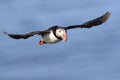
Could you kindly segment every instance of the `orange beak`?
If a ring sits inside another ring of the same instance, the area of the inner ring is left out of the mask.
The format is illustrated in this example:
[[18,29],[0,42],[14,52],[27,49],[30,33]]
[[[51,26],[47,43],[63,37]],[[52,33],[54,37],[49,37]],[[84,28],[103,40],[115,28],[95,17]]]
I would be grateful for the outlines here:
[[63,41],[67,41],[67,35],[65,31],[62,38],[63,38]]

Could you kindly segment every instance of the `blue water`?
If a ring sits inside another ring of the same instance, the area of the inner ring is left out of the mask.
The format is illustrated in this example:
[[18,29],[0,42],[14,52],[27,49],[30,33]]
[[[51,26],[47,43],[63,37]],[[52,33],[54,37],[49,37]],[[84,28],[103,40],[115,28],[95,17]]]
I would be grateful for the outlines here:
[[0,34],[0,80],[120,80],[120,23],[119,13],[120,14],[119,6],[120,1],[116,0],[116,1],[112,0],[108,1],[102,0],[97,0],[99,1],[93,0],[90,1],[86,0],[0,0],[0,31],[6,31],[10,33],[26,33],[32,31],[40,30],[44,30],[54,25],[69,26],[69,25],[80,24],[84,22],[102,15],[107,11],[110,11],[112,14],[108,21],[101,25],[90,29],[75,29],[68,32],[68,42],[62,42],[50,45],[37,46],[39,41],[41,37],[37,36],[32,37],[26,40],[14,40],[3,34]]

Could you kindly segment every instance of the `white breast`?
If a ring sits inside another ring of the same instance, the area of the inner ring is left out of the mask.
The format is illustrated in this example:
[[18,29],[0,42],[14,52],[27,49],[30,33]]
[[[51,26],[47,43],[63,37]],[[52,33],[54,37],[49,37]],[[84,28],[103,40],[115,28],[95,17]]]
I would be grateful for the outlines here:
[[50,31],[50,34],[46,34],[43,36],[43,40],[47,43],[55,43],[61,41],[60,39],[56,38],[54,34],[53,35],[53,31]]

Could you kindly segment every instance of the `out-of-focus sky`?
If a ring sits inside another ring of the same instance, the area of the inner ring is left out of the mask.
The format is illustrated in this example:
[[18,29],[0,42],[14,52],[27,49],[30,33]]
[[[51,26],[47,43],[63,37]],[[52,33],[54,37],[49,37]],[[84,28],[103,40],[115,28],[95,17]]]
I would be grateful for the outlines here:
[[0,0],[0,31],[6,31],[10,33],[26,33],[32,31],[40,30],[44,30],[54,25],[66,26],[80,24],[86,21],[93,19],[102,15],[107,11],[111,12],[110,18],[103,24],[90,29],[76,29],[68,31],[68,42],[61,42],[54,44],[49,45],[37,46],[38,43],[41,37],[39,36],[34,36],[26,40],[20,39],[22,40],[15,40],[10,38],[4,34],[0,33],[0,80],[120,80],[120,38],[120,34],[119,13],[120,15],[119,5],[120,1],[116,0],[116,1],[110,0],[112,1],[99,0],[101,1],[91,0],[54,0]]

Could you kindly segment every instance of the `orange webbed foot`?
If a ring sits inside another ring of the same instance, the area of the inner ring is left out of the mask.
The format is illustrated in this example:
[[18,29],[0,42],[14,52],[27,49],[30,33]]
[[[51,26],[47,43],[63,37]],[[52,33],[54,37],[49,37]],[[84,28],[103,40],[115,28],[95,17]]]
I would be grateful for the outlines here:
[[39,42],[39,46],[40,45],[46,44],[46,42],[42,40],[40,40]]

